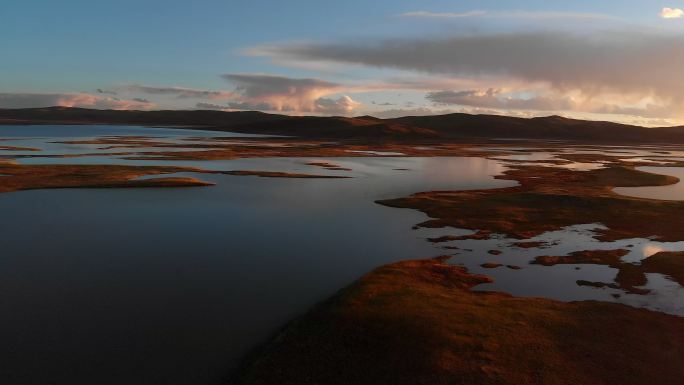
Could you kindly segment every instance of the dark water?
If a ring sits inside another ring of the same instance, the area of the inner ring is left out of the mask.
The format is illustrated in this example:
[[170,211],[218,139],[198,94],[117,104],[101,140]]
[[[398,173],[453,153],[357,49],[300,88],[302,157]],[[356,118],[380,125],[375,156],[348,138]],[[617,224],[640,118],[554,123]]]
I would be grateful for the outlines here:
[[[615,290],[576,286],[576,279],[611,282],[617,270],[602,266],[531,266],[527,263],[536,255],[560,255],[579,250],[634,246],[625,260],[637,262],[659,250],[683,250],[684,243],[660,243],[641,238],[601,244],[590,237],[597,224],[587,224],[539,236],[553,246],[547,249],[516,249],[507,238],[431,245],[425,237],[467,232],[456,229],[413,230],[412,226],[427,219],[421,212],[389,208],[373,203],[378,199],[401,197],[419,191],[478,189],[510,186],[515,183],[492,178],[505,170],[505,162],[480,158],[408,158],[380,157],[319,159],[271,158],[222,161],[130,161],[115,153],[133,149],[100,150],[101,145],[74,145],[53,142],[107,136],[152,136],[157,140],[172,143],[211,141],[200,137],[225,136],[224,140],[240,140],[243,136],[223,133],[155,128],[103,126],[0,127],[0,145],[39,147],[42,154],[80,154],[97,152],[103,156],[72,158],[18,158],[18,163],[47,163],[177,165],[217,170],[251,170],[320,173],[353,176],[349,179],[276,179],[219,175],[189,175],[217,183],[212,187],[153,189],[79,189],[26,191],[0,194],[0,383],[23,385],[138,384],[220,384],[243,356],[287,322],[373,268],[397,260],[457,253],[452,262],[466,265],[474,272],[492,275],[496,282],[477,289],[506,291],[518,295],[542,296],[566,300],[595,299],[620,302],[684,315],[684,294],[680,286],[660,275],[648,275],[652,295],[613,297]],[[304,164],[313,160],[331,161],[354,171],[329,171]],[[484,270],[478,265],[491,261],[522,265],[523,270]],[[11,157],[32,152],[0,151],[0,156]],[[496,258],[485,252],[494,248],[505,252]],[[458,253],[442,247],[458,244]],[[546,153],[528,159],[544,161]]]
[[[198,177],[218,183],[215,187],[172,189],[39,190],[0,194],[0,304],[1,376],[9,384],[202,384],[219,382],[246,352],[263,341],[281,325],[375,267],[395,260],[439,255],[440,251],[424,241],[425,233],[410,230],[413,225],[428,218],[419,212],[382,207],[373,201],[434,188],[469,189],[511,185],[491,177],[503,169],[497,162],[473,158],[352,159],[337,162],[354,168],[354,179],[274,179],[214,175]],[[207,162],[206,167],[228,169],[279,169],[308,168],[298,158]],[[100,133],[93,126],[90,136]],[[397,171],[393,168],[408,168],[412,171]]]

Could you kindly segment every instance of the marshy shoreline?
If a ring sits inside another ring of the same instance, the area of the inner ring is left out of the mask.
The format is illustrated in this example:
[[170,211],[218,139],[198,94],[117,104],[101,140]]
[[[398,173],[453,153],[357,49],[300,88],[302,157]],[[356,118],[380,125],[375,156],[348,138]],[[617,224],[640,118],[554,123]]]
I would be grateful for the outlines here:
[[[347,159],[383,159],[459,157],[485,160],[504,165],[503,172],[493,178],[509,187],[417,192],[407,196],[375,200],[381,206],[422,212],[429,218],[415,228],[444,232],[424,239],[449,251],[449,256],[397,262],[382,265],[286,325],[277,335],[247,357],[228,384],[424,384],[443,383],[486,384],[534,383],[544,384],[607,383],[639,384],[656,377],[660,383],[673,384],[684,374],[677,364],[684,359],[684,317],[603,301],[563,301],[480,290],[495,279],[490,275],[474,273],[459,265],[459,248],[452,243],[471,240],[488,241],[503,235],[515,241],[514,248],[543,249],[548,245],[533,238],[574,225],[601,223],[606,228],[596,230],[595,239],[607,242],[634,238],[673,242],[684,240],[684,202],[631,197],[615,193],[615,187],[671,186],[681,182],[676,177],[638,170],[640,166],[682,167],[684,160],[648,146],[649,156],[625,155],[633,145],[615,147],[593,144],[535,141],[466,141],[423,138],[384,141],[283,138],[193,138],[173,139],[130,135],[50,142],[61,146],[101,146],[75,154],[41,154],[40,148],[6,146],[0,165],[0,193],[39,189],[183,187],[214,188],[215,181],[202,181],[200,177],[256,177],[300,182],[353,179],[364,176],[350,166]],[[552,254],[515,264],[503,262],[500,249],[490,248],[477,265],[493,271],[501,268],[515,275],[531,267],[550,268],[564,265],[605,267],[619,271],[614,281],[578,279],[576,285],[596,290],[610,289],[633,295],[649,294],[643,287],[649,274],[659,274],[680,285],[684,279],[684,253],[663,251],[646,257],[638,264],[622,261],[624,250],[583,250],[566,255]],[[305,171],[237,168],[225,170],[173,165],[148,165],[144,162],[204,162],[230,160],[291,158]],[[88,158],[104,155],[142,165],[88,164]],[[49,164],[57,160],[77,159],[85,164]],[[389,166],[394,173],[414,173],[406,167]],[[468,235],[449,233],[456,229],[473,231]]]

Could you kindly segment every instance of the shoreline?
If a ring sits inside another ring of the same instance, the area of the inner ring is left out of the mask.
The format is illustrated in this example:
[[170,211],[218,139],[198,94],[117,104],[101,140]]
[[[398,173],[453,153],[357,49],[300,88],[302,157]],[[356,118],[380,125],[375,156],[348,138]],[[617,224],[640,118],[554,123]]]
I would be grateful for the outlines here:
[[486,276],[472,275],[464,268],[445,264],[446,257],[434,259],[403,261],[379,267],[290,323],[275,337],[244,363],[229,383],[235,385],[278,384],[341,384],[520,384],[604,384],[608,383],[641,384],[653,381],[664,384],[678,384],[684,371],[679,363],[684,359],[684,318],[618,304],[595,301],[563,302],[540,298],[516,297],[496,292],[473,292],[470,288],[489,280]]
[[[661,384],[676,383],[671,379],[684,374],[670,362],[684,359],[684,350],[657,350],[668,341],[684,341],[684,317],[607,302],[591,301],[570,302],[469,290],[476,285],[492,281],[487,275],[472,275],[464,268],[446,264],[446,258],[399,262],[379,267],[290,324],[241,370],[235,384],[385,384],[430,384],[459,377],[474,383],[573,383],[633,383],[615,371],[585,374],[597,363],[611,367],[611,355],[643,379],[663,371]],[[606,240],[658,236],[661,241],[684,240],[684,201],[669,201],[623,196],[612,191],[616,187],[665,186],[681,182],[675,177],[636,170],[640,163],[625,162],[615,155],[562,153],[552,160],[503,160],[507,170],[496,179],[517,181],[518,186],[480,190],[420,192],[406,197],[376,201],[380,205],[421,211],[432,218],[418,227],[452,227],[477,231],[473,236],[445,235],[428,241],[437,242],[468,239],[489,239],[499,233],[520,240],[521,245],[533,247],[526,239],[567,226],[589,222],[604,223],[608,229],[598,231],[597,239]],[[345,141],[313,147],[307,139],[291,138],[284,140],[298,148],[258,146],[275,139],[263,138],[254,145],[212,144],[203,156],[194,156],[195,151],[158,153],[161,160],[198,160],[272,157],[331,158],[311,160],[304,164],[323,170],[351,171],[333,162],[336,157],[356,157],[470,156],[496,160],[502,154],[526,154],[560,149],[568,143],[543,143],[539,149],[515,150],[515,145],[531,145],[528,141],[498,146],[506,152],[488,150],[494,143],[407,142],[379,145]],[[194,178],[164,178],[164,174],[189,173],[281,178],[348,178],[354,176],[243,170],[214,171],[183,167],[92,165],[18,165],[0,160],[0,192],[37,188],[177,187],[212,185]],[[661,253],[645,259],[643,269],[620,261],[620,250],[596,251],[588,250],[582,254],[565,256],[550,255],[538,261],[545,266],[573,263],[587,263],[619,269],[622,275],[613,282],[576,281],[580,286],[619,287],[638,294],[646,273],[656,272],[680,280],[684,277],[683,253]],[[610,335],[598,342],[590,337],[597,327],[595,322],[604,322],[597,328],[608,334],[614,328],[628,334],[642,330],[628,352],[621,351],[621,336]],[[138,138],[97,140],[84,143],[131,147],[164,146],[165,142]],[[603,162],[605,167],[586,171],[561,168],[573,161]],[[512,359],[533,350],[522,373],[514,373]],[[637,342],[646,347],[652,368],[639,367]],[[483,257],[483,267],[504,268],[491,257],[501,253],[493,249]],[[501,329],[495,322],[507,322],[498,312],[503,305],[515,321]],[[619,329],[610,315],[630,324],[629,330]],[[593,343],[605,344],[605,352],[588,351]],[[531,345],[516,339],[515,333],[525,333]],[[557,356],[549,358],[533,349],[547,349]],[[418,150],[414,145],[427,143],[437,146]],[[381,153],[402,151],[401,155],[378,155],[370,152]],[[339,378],[320,377],[327,373],[339,373]],[[466,308],[470,320],[458,319]],[[21,180],[8,188],[12,176]],[[160,178],[135,180],[153,174]],[[358,362],[361,356],[374,365]],[[332,337],[340,329],[344,338]],[[510,270],[521,268],[516,265],[505,265]],[[585,353],[594,358],[583,362]],[[491,322],[484,332],[482,322]],[[395,373],[385,378],[383,370]],[[428,348],[437,347],[436,357]],[[579,338],[583,348],[574,345]],[[452,335],[454,326],[461,331]],[[385,349],[393,352],[383,357]],[[552,166],[534,165],[549,162]]]

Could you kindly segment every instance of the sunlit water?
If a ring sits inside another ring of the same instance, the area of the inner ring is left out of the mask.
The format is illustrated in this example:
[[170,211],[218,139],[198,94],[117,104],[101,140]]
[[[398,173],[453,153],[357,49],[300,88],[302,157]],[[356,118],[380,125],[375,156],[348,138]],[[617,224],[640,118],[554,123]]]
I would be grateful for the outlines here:
[[[593,224],[575,227],[539,237],[553,245],[546,249],[517,249],[507,239],[430,244],[425,238],[467,232],[456,229],[411,229],[428,218],[418,211],[389,208],[373,203],[379,199],[402,197],[419,191],[479,189],[513,186],[516,182],[493,179],[505,170],[505,162],[480,158],[426,157],[271,158],[210,161],[125,160],[115,153],[142,149],[97,150],[103,145],[68,145],[53,142],[108,136],[145,136],[171,143],[210,141],[202,138],[223,136],[222,141],[239,140],[245,135],[172,129],[106,126],[0,126],[1,145],[41,148],[40,154],[68,154],[107,153],[101,156],[73,158],[20,158],[19,163],[174,165],[221,171],[237,170],[276,171],[352,176],[348,179],[281,179],[183,173],[174,176],[191,176],[217,184],[212,187],[151,189],[79,189],[26,191],[0,194],[0,309],[2,377],[18,384],[197,384],[219,382],[250,351],[288,321],[377,266],[404,259],[457,254],[451,262],[468,266],[473,272],[493,275],[495,283],[479,286],[478,290],[502,290],[518,295],[543,296],[565,300],[595,299],[622,302],[677,314],[682,314],[681,287],[660,274],[649,275],[649,296],[622,295],[615,299],[616,290],[576,286],[576,279],[610,282],[617,271],[605,266],[583,265],[579,271],[572,265],[548,267],[528,265],[536,255],[562,255],[575,250],[614,248],[632,245],[633,252],[624,259],[637,263],[651,250],[683,250],[684,245],[655,243],[648,240],[626,240],[608,245],[591,239]],[[520,265],[522,270],[482,269],[479,264],[492,261]],[[332,171],[305,164],[313,160],[332,162],[353,171]],[[33,155],[37,152],[0,151],[0,156]],[[504,251],[499,257],[486,254],[492,248]],[[161,148],[146,148],[141,151],[166,151]],[[458,244],[459,251],[443,248]]]
[[680,167],[639,167],[638,170],[659,174],[673,176],[681,180],[677,183],[672,185],[664,186],[638,187],[625,187],[613,189],[616,193],[628,196],[664,200],[684,200],[684,168]]
[[[609,250],[624,249],[630,252],[621,259],[625,262],[636,263],[661,251],[684,251],[684,242],[660,242],[641,238],[625,239],[613,242],[600,242],[594,238],[594,230],[605,228],[597,223],[571,226],[558,231],[548,232],[525,241],[543,242],[543,246],[536,248],[523,248],[513,245],[521,240],[497,237],[487,240],[469,240],[444,243],[443,247],[448,250],[448,254],[454,254],[451,263],[467,266],[471,272],[491,275],[494,279],[494,283],[477,286],[475,290],[504,291],[519,296],[543,296],[568,301],[583,299],[592,299],[606,301],[615,301],[639,307],[643,306],[673,314],[684,315],[684,290],[676,283],[659,274],[649,274],[649,283],[643,288],[652,290],[648,295],[639,295],[626,293],[621,289],[580,286],[575,283],[579,280],[607,283],[613,283],[618,270],[607,266],[588,264],[576,264],[558,265],[551,268],[546,266],[530,264],[537,256],[559,256],[568,255],[573,252],[587,250]],[[504,266],[490,270],[480,265],[487,262],[521,266],[521,270],[512,271]],[[502,251],[501,255],[488,255],[490,250]],[[458,251],[449,250],[450,245],[458,245]],[[445,229],[444,234],[453,234]]]

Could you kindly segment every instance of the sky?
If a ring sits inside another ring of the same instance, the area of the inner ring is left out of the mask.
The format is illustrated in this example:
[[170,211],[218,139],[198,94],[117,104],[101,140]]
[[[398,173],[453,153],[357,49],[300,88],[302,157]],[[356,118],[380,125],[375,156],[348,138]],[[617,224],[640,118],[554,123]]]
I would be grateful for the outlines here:
[[684,124],[684,0],[530,1],[416,1],[390,0],[329,2],[304,0],[295,1],[143,0],[94,1],[89,0],[0,0],[0,108],[42,107],[55,105],[107,109],[183,109],[254,110],[295,115],[371,115],[383,118],[458,112],[511,115],[524,117],[554,115],[654,126]]

